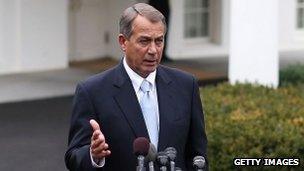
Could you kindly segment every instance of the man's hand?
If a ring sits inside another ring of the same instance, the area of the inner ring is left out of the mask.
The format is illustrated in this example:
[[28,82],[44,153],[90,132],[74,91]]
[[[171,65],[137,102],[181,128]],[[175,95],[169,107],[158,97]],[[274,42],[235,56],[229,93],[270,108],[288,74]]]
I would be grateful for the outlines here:
[[90,120],[90,125],[91,125],[93,129],[93,133],[91,139],[91,148],[90,146],[92,157],[95,159],[101,159],[111,154],[110,150],[108,150],[108,144],[105,142],[105,138],[102,132],[101,132],[99,124],[93,119]]

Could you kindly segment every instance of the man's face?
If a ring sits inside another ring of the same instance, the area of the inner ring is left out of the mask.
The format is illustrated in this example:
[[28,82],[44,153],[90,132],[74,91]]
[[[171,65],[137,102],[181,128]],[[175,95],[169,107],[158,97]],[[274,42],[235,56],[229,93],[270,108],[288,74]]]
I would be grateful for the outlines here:
[[153,23],[144,17],[138,15],[134,20],[132,26],[132,36],[128,39],[122,34],[119,35],[119,41],[122,49],[125,53],[126,61],[132,70],[133,70],[141,76],[146,77],[157,68],[161,60],[164,44],[164,33],[165,29],[163,24],[160,20],[160,22]]

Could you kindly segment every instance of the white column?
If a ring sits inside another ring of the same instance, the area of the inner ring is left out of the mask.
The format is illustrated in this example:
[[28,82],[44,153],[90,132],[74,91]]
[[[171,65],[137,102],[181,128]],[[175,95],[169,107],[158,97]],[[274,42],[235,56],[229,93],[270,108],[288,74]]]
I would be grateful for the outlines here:
[[19,72],[27,72],[63,68],[67,67],[68,62],[67,49],[67,24],[68,4],[68,0],[8,0],[0,0],[1,15],[0,20],[1,25],[0,32],[0,74]]
[[229,79],[231,83],[241,82],[258,83],[263,85],[276,87],[278,84],[278,0],[231,0],[230,9],[231,14],[230,35],[230,46],[229,69]]

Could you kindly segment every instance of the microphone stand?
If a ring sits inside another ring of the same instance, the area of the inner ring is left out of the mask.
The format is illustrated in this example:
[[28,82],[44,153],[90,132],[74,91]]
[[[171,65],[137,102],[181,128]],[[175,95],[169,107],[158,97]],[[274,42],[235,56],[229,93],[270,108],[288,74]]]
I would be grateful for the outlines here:
[[159,152],[157,156],[157,160],[160,166],[160,171],[167,171],[167,167],[166,167],[168,163],[168,157],[165,152]]
[[174,161],[176,157],[177,151],[174,147],[169,147],[165,149],[165,152],[168,157],[170,164],[169,162],[170,166],[170,171],[175,171],[175,163]]
[[144,164],[144,156],[140,155],[137,157],[138,161],[138,165],[136,171],[145,171]]
[[154,165],[153,161],[150,161],[149,164],[149,171],[154,171]]
[[167,171],[167,167],[165,166],[161,166],[160,169],[162,171]]
[[175,171],[175,162],[174,161],[170,161],[170,169],[171,171]]

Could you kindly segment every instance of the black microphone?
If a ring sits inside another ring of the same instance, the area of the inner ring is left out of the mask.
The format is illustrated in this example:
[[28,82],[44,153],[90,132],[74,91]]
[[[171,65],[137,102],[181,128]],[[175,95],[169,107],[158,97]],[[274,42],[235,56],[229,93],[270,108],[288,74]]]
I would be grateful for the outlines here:
[[177,152],[175,148],[173,147],[169,147],[165,149],[165,152],[169,159],[170,163],[170,169],[171,171],[175,171],[175,161],[174,161],[176,157]]
[[149,146],[149,140],[144,137],[139,137],[135,139],[133,143],[133,151],[134,153],[137,157],[138,162],[137,171],[143,171],[145,170],[144,165],[144,159],[147,154],[148,154],[150,144]]
[[193,165],[197,171],[203,171],[203,169],[205,166],[206,162],[204,157],[202,156],[197,156],[193,158]]
[[160,170],[163,171],[167,171],[168,157],[165,152],[158,152],[157,157],[158,164],[160,165]]
[[146,163],[147,161],[149,165],[149,171],[154,171],[154,162],[156,159],[157,155],[157,151],[155,147],[152,143],[150,143],[150,147],[147,155],[145,159]]

